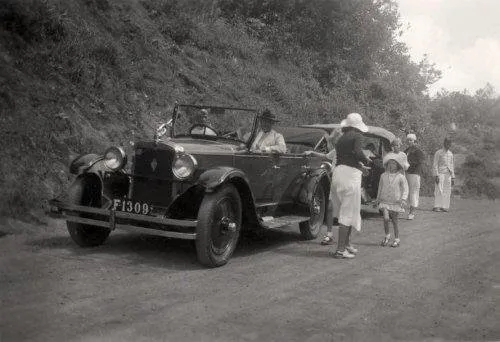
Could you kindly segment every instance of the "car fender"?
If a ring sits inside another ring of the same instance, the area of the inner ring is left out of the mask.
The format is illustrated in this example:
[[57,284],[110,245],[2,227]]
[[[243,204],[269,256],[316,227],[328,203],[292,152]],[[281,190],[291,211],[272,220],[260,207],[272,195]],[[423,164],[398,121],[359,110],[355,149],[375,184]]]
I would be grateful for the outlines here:
[[69,172],[72,174],[78,175],[83,173],[91,169],[95,164],[104,159],[104,156],[96,154],[82,154],[75,158],[70,164],[69,168]]
[[230,167],[217,167],[207,170],[202,173],[198,179],[198,184],[204,187],[207,192],[213,192],[216,188],[225,183],[233,179],[240,179],[244,181],[248,186],[249,182],[248,179],[244,173],[244,172],[238,169]]
[[78,193],[80,197],[81,196],[98,195],[101,199],[103,194],[103,184],[102,179],[99,174],[91,172],[83,173],[77,176],[71,184],[67,191],[67,195]]
[[242,212],[244,225],[253,226],[260,226],[260,222],[256,211],[255,202],[249,183],[248,179],[244,173],[244,172],[238,169],[230,167],[218,167],[206,171],[200,175],[197,185],[203,186],[206,192],[213,192],[220,186],[223,184],[230,183],[235,186],[241,196],[243,213]]

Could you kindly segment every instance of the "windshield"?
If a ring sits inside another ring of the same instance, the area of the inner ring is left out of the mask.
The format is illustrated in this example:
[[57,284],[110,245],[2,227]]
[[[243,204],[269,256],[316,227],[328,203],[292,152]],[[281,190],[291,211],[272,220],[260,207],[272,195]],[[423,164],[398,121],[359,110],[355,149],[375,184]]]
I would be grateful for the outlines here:
[[232,108],[192,106],[181,105],[177,107],[177,114],[174,120],[173,133],[173,137],[187,136],[216,139],[217,138],[223,138],[241,141],[246,143],[250,137],[255,115],[254,110],[243,110]]

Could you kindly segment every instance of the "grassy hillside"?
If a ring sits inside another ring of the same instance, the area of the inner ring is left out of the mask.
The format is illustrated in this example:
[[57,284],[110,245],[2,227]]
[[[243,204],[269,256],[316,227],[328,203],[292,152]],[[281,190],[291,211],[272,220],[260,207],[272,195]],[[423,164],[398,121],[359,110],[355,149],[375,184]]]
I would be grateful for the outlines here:
[[2,142],[0,172],[0,215],[23,215],[27,211],[41,208],[43,201],[60,191],[68,182],[66,167],[71,156],[77,153],[102,151],[110,143],[124,144],[140,136],[151,135],[154,128],[171,109],[174,101],[248,106],[260,108],[266,106],[281,114],[284,122],[293,122],[298,113],[316,122],[318,113],[339,111],[331,106],[347,104],[344,100],[338,103],[327,100],[331,95],[325,93],[311,75],[310,70],[272,59],[263,44],[250,36],[247,28],[231,25],[221,18],[213,18],[209,10],[187,14],[174,12],[161,2],[130,0],[116,1],[98,0],[34,1],[3,2],[0,13],[2,25],[0,33],[0,80],[1,132]]
[[[234,20],[222,15],[216,1],[103,0],[3,0],[0,5],[0,133],[2,147],[0,151],[0,215],[19,216],[42,209],[45,201],[61,191],[68,184],[67,163],[77,153],[102,152],[109,143],[125,145],[138,138],[152,135],[154,129],[171,110],[174,102],[201,103],[271,108],[287,124],[337,121],[348,112],[357,111],[364,113],[369,123],[386,126],[395,131],[405,125],[417,125],[428,117],[419,99],[409,87],[406,93],[412,96],[410,100],[398,93],[397,100],[404,104],[398,114],[387,103],[395,100],[395,92],[405,88],[392,79],[393,75],[418,75],[418,70],[407,62],[407,56],[399,54],[400,59],[391,59],[384,55],[390,68],[400,68],[400,72],[392,73],[374,68],[370,73],[378,77],[371,83],[345,71],[333,73],[326,68],[318,78],[318,70],[309,62],[319,56],[291,45],[280,45],[282,31],[278,33],[272,44],[262,38],[262,27],[272,33],[273,29],[264,21],[253,18]],[[351,48],[338,46],[347,56],[333,62],[353,68],[347,61],[354,60]],[[427,144],[432,149],[440,140],[429,131],[421,130],[428,135]],[[358,62],[366,67],[368,62],[378,66],[375,53]],[[352,44],[368,44],[371,39],[353,35]],[[338,86],[325,86],[325,75],[339,82]],[[357,15],[350,2],[340,1],[352,14]],[[343,84],[356,84],[355,88]]]

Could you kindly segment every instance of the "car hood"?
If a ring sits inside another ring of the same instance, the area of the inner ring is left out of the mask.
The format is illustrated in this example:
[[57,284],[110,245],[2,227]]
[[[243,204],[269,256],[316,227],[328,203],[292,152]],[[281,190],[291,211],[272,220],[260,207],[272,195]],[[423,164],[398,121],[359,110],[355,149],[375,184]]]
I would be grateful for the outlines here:
[[[197,153],[210,154],[221,154],[232,153],[237,150],[239,143],[235,141],[227,141],[203,139],[183,138],[162,139],[158,144],[166,145],[176,150],[181,150],[187,153],[193,154]],[[157,145],[156,143],[146,144],[142,143],[141,146],[146,147],[145,145]]]

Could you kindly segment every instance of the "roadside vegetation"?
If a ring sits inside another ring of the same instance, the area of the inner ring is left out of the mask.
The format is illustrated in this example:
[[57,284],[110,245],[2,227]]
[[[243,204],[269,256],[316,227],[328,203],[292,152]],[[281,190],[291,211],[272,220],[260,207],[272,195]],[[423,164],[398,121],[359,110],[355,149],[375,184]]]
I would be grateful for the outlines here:
[[[0,152],[0,216],[22,216],[43,209],[45,200],[59,193],[68,183],[67,164],[75,154],[102,151],[110,143],[126,145],[138,138],[151,136],[156,126],[163,121],[175,101],[271,108],[285,124],[337,122],[352,110],[363,113],[368,123],[385,127],[401,136],[410,131],[416,133],[430,159],[446,135],[454,135],[455,152],[464,156],[459,172],[462,182],[459,191],[462,195],[498,197],[499,191],[490,180],[499,178],[500,142],[500,100],[489,85],[474,94],[441,92],[434,99],[427,96],[428,87],[440,77],[440,72],[426,59],[416,63],[411,60],[406,47],[398,39],[402,29],[398,17],[398,9],[393,0],[321,0],[299,1],[257,0],[3,0],[0,5],[0,134],[3,143]],[[424,192],[432,191],[432,177],[425,177]],[[450,131],[450,122],[455,122],[458,128]]]

